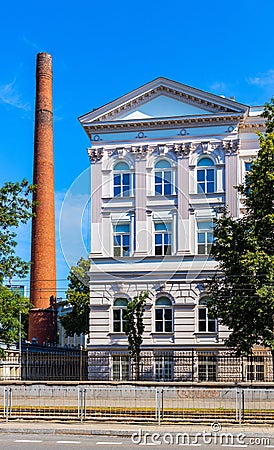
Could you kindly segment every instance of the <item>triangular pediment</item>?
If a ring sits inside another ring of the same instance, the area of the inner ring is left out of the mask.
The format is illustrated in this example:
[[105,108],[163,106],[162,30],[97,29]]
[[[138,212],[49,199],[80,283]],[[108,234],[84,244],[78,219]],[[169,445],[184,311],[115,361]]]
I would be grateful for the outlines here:
[[147,84],[79,118],[83,126],[100,122],[101,124],[105,122],[117,122],[121,121],[126,122],[150,119],[195,116],[231,114],[240,113],[244,114],[248,110],[247,106],[226,98],[222,97],[163,78],[158,78]]

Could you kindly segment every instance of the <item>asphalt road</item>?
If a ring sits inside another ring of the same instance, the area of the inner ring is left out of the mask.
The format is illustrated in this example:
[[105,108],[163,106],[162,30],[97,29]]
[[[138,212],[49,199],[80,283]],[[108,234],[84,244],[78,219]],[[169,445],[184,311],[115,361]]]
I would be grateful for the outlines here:
[[123,448],[126,450],[135,450],[139,447],[143,448],[154,447],[167,450],[171,448],[176,449],[188,448],[193,449],[198,447],[202,450],[207,449],[222,450],[230,448],[234,449],[251,448],[255,450],[269,449],[274,448],[274,442],[266,441],[257,441],[257,446],[255,441],[246,440],[245,443],[231,442],[206,443],[202,441],[195,443],[192,436],[191,442],[186,442],[182,445],[177,445],[173,443],[165,444],[162,438],[153,437],[156,442],[152,442],[153,438],[150,436],[142,439],[139,443],[136,435],[134,444],[130,438],[120,438],[101,436],[83,436],[61,435],[29,435],[16,433],[12,434],[0,434],[0,449],[7,450],[50,450],[54,449],[58,450],[71,449],[75,450],[94,449],[106,450],[118,448]]

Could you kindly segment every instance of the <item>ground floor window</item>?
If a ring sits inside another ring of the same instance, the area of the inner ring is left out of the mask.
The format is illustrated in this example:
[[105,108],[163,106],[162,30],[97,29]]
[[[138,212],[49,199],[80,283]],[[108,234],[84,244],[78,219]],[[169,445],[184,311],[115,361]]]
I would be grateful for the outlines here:
[[264,361],[264,357],[262,356],[253,356],[247,358],[246,375],[247,382],[248,381],[264,381],[265,375]]
[[215,355],[198,355],[198,380],[201,381],[216,381],[217,379],[217,356]]
[[112,360],[112,368],[113,380],[116,381],[120,381],[125,380],[125,381],[129,380],[130,372],[130,365],[129,356],[127,355],[113,355]]
[[158,381],[172,381],[173,379],[173,369],[174,365],[173,356],[172,354],[169,354],[165,355],[155,355],[155,380]]

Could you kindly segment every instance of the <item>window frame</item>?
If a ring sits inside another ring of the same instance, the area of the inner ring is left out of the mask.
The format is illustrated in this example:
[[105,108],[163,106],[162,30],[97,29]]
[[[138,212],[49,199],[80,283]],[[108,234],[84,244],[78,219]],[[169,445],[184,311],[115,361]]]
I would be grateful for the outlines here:
[[169,352],[165,354],[159,354],[155,353],[154,356],[154,377],[155,381],[173,381],[174,375],[174,356],[172,352]]
[[[167,334],[174,333],[174,318],[172,301],[166,296],[162,295],[155,301],[154,314],[154,327],[155,333],[162,333]],[[169,302],[165,304],[158,303],[162,300],[166,300]],[[157,324],[162,324],[161,328],[159,331]],[[157,318],[157,316],[159,317],[159,311],[160,313],[161,318]],[[166,329],[169,328],[171,329]]]
[[[218,332],[218,319],[210,316],[209,310],[207,306],[207,302],[209,301],[209,297],[203,297],[199,302],[197,309],[197,332],[200,333],[212,334],[216,335]],[[201,312],[205,313],[205,316],[201,318]],[[214,324],[214,329],[209,329],[211,328],[210,324]],[[201,327],[201,323],[205,323],[205,326]],[[204,328],[206,329],[201,329]]]
[[[173,251],[173,240],[172,227],[172,223],[173,222],[169,221],[160,220],[155,220],[153,224],[154,230],[154,255],[157,256],[168,256],[172,255]],[[159,229],[157,231],[156,227],[157,225],[161,225],[167,229],[160,230],[162,229]],[[161,236],[161,243],[156,243],[157,237],[155,236]],[[158,248],[161,248],[161,253],[159,253],[155,250]],[[168,251],[165,251],[165,247],[166,249]]]
[[[134,185],[135,179],[134,174],[131,170],[130,167],[127,162],[123,161],[119,161],[114,165],[113,170],[113,198],[117,198],[130,197],[134,195],[134,190],[135,186]],[[119,164],[123,164],[127,165],[127,168],[123,169],[115,169]],[[129,178],[127,183],[124,182],[124,179],[127,175]],[[119,193],[115,193],[115,188],[119,188]],[[120,182],[116,184],[115,182],[118,177]],[[128,187],[128,189],[125,188]]]
[[[211,250],[214,240],[214,225],[213,220],[207,220],[203,219],[205,220],[197,220],[196,222],[196,226],[197,234],[196,232],[197,250],[197,254],[200,255],[209,255],[211,254]],[[203,233],[205,236],[204,242],[199,242],[200,237]],[[204,225],[204,229],[202,224],[208,224],[211,223],[212,227],[210,228],[206,228],[206,225]],[[205,252],[200,252],[199,250],[203,245],[205,249]],[[201,228],[198,227],[201,225]]]
[[[125,354],[113,354],[112,357],[112,380],[115,381],[128,381],[130,380],[131,370],[130,360],[129,355]],[[115,369],[115,365],[119,369],[117,370]]]
[[[125,315],[125,311],[128,303],[128,299],[124,297],[116,297],[113,303],[112,314],[112,332],[114,333],[125,334],[125,322],[126,324]],[[114,304],[116,303],[122,300],[127,304],[121,305]],[[115,318],[115,312],[119,311],[119,318]],[[119,330],[115,329],[115,324],[119,324]]]
[[[129,257],[131,254],[132,249],[131,248],[131,226],[130,222],[121,222],[123,221],[115,223],[112,224],[113,232],[113,257]],[[124,231],[120,230],[121,231],[115,230],[115,227],[119,227],[119,226],[124,227],[122,226],[127,226],[128,230]],[[125,237],[128,237],[128,245],[127,245],[123,242],[126,240]],[[118,253],[114,250],[116,249],[120,249],[119,255],[115,253]],[[128,248],[128,249],[125,254],[124,252],[124,248]],[[120,243],[119,245],[119,241],[120,239]]]
[[[160,159],[155,163],[154,168],[154,196],[166,196],[175,195],[175,172],[169,160],[165,159]],[[162,162],[168,164],[168,167],[156,167]],[[156,183],[156,176],[160,181]],[[156,189],[158,185],[159,190]],[[170,180],[167,179],[170,178]]]
[[[209,157],[205,156],[204,156],[199,159],[199,160],[197,164],[196,171],[196,179],[197,193],[200,194],[212,194],[216,192],[216,169],[214,161]],[[211,162],[211,164],[209,165],[204,165],[200,164],[203,160],[207,160]],[[210,180],[210,176],[208,175],[212,172],[213,174],[213,180]],[[199,180],[200,173],[201,174],[203,174],[203,180]],[[213,190],[209,189],[209,188],[212,184],[213,186]],[[204,185],[204,190],[201,186],[202,182]]]

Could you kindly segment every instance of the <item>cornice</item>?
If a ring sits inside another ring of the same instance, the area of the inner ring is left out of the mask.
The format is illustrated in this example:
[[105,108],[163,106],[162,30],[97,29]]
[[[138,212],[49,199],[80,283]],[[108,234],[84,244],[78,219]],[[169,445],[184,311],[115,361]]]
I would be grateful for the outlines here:
[[211,115],[180,116],[164,118],[157,118],[140,120],[125,121],[121,120],[113,122],[106,122],[102,123],[96,122],[85,124],[84,126],[89,135],[103,133],[123,132],[132,131],[144,131],[162,129],[166,129],[200,127],[213,126],[241,124],[244,119],[244,115],[241,113],[237,113],[233,114],[229,113],[230,114],[215,115],[217,114]]
[[238,153],[240,149],[240,139],[225,139],[221,141],[184,141],[180,143],[162,144],[133,146],[106,148],[102,147],[96,148],[89,148],[87,149],[90,160],[93,164],[101,160],[105,156],[111,157],[114,156],[121,159],[125,157],[127,153],[130,153],[136,157],[136,159],[146,158],[149,154],[154,153],[160,156],[166,155],[170,152],[172,152],[179,158],[189,156],[191,152],[199,151],[203,154],[209,154],[215,150],[220,149],[226,152],[226,154]]

